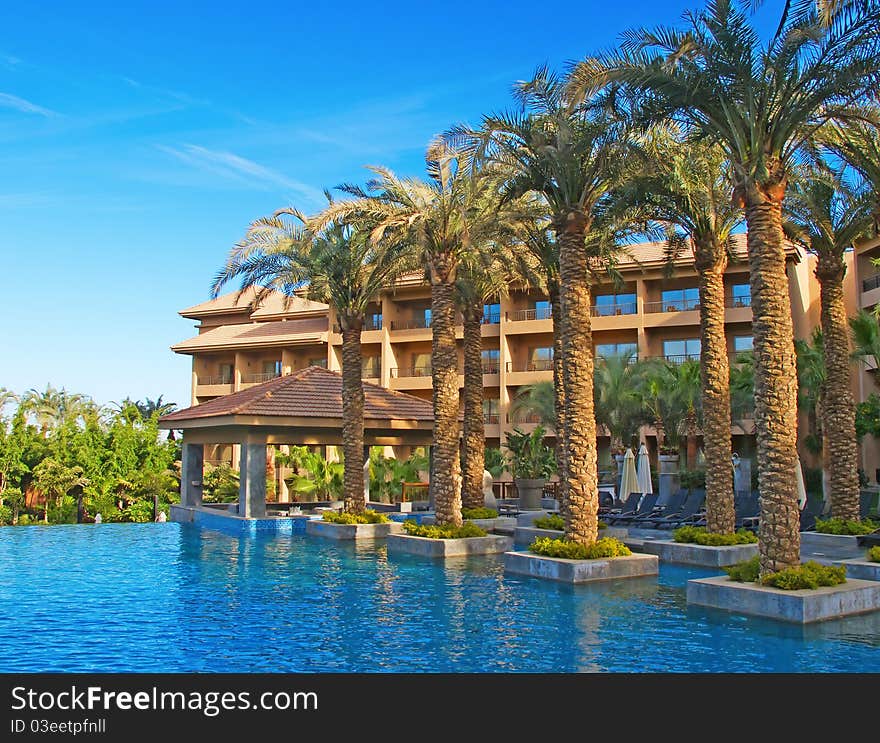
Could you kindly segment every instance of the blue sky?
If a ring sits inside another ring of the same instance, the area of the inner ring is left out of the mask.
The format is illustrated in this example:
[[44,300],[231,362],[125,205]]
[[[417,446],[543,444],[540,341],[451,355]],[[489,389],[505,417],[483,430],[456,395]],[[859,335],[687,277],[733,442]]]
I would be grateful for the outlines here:
[[0,302],[0,385],[18,392],[49,383],[92,395],[98,402],[159,396],[184,404],[189,402],[190,358],[171,353],[170,344],[194,334],[192,321],[179,318],[177,310],[207,299],[210,280],[251,219],[292,203],[308,210],[320,205],[322,187],[365,179],[364,165],[382,163],[404,174],[420,174],[427,141],[454,122],[477,121],[481,113],[507,107],[511,82],[525,78],[541,62],[557,65],[611,45],[625,27],[674,21],[696,2],[592,2],[558,5],[512,0],[453,6],[415,2],[349,3],[253,2],[9,3],[0,13]]

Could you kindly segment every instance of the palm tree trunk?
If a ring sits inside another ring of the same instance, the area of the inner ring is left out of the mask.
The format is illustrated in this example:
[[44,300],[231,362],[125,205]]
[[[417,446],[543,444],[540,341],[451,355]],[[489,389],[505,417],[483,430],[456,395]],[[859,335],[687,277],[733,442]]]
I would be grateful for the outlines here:
[[855,427],[855,407],[850,385],[850,356],[847,315],[844,301],[843,280],[846,268],[841,256],[819,256],[815,274],[820,284],[821,325],[824,339],[824,356],[826,375],[822,397],[822,421],[823,439],[828,458],[830,494],[833,516],[853,520],[860,519],[857,443]]
[[565,524],[565,535],[567,539],[585,544],[594,543],[598,537],[598,484],[596,450],[596,428],[593,397],[594,369],[591,329],[591,292],[588,280],[588,260],[585,248],[586,219],[583,213],[569,213],[559,236],[560,252],[560,298],[562,314],[563,379],[567,473]]
[[345,510],[357,513],[363,512],[365,508],[363,463],[364,441],[364,395],[362,377],[361,320],[346,319],[343,324],[342,335],[342,394],[343,414],[342,437],[344,460],[344,498]]
[[464,325],[463,339],[464,349],[464,414],[463,437],[462,478],[462,500],[465,507],[474,508],[483,506],[482,481],[485,464],[485,437],[483,405],[482,351],[481,327],[482,303],[478,302],[464,309],[463,315]]
[[432,376],[434,421],[433,434],[433,470],[429,486],[438,524],[462,525],[459,459],[459,400],[457,350],[455,334],[454,271],[451,257],[441,256],[433,262],[431,278],[432,300],[431,326],[432,330]]
[[761,195],[750,200],[746,207],[755,364],[755,413],[758,475],[761,509],[759,536],[760,574],[765,574],[800,565],[799,510],[795,479],[797,426],[797,380],[789,290],[782,230],[782,188],[777,195]]
[[548,292],[551,305],[551,312],[553,331],[553,346],[554,350],[553,367],[554,401],[557,469],[560,480],[559,496],[560,500],[560,508],[563,513],[567,511],[567,463],[565,439],[565,399],[563,377],[563,348],[561,327],[562,323],[562,314],[559,281],[551,278],[548,282]]
[[725,307],[723,276],[727,263],[725,246],[715,244],[703,245],[696,243],[695,255],[699,278],[700,318],[701,324],[701,399],[703,415],[703,441],[706,464],[706,518],[708,531],[721,534],[733,533],[735,525],[731,455],[731,422],[729,376],[729,366],[724,325]]

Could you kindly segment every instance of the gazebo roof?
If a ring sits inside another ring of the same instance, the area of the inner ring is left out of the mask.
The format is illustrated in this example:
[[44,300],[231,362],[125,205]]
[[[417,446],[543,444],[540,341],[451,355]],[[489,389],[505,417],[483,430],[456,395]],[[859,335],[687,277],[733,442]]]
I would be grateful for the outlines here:
[[[314,365],[287,375],[163,416],[159,422],[160,428],[173,429],[204,428],[211,426],[260,426],[264,427],[297,426],[341,427],[342,415],[342,375]],[[433,423],[433,408],[431,402],[414,396],[364,382],[364,419],[366,429],[401,428],[429,429]]]

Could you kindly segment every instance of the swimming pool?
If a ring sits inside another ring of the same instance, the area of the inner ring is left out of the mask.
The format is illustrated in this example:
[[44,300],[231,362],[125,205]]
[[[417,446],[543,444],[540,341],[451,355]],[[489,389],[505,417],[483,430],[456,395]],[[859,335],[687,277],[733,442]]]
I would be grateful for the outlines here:
[[712,573],[662,565],[659,578],[575,587],[504,575],[500,555],[435,562],[411,556],[388,556],[385,548],[334,542],[301,535],[262,534],[240,537],[186,525],[169,523],[0,528],[0,633],[0,671],[155,672],[333,672],[337,671],[532,672],[650,671],[655,672],[862,672],[876,670],[880,661],[880,612],[804,628],[685,606],[685,579]]

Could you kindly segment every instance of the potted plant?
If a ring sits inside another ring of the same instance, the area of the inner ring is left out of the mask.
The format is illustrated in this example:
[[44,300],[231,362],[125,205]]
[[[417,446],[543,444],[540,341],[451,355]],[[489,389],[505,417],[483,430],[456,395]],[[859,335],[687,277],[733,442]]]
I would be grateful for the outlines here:
[[545,429],[539,425],[530,433],[526,433],[517,428],[507,433],[505,445],[509,453],[509,468],[518,492],[520,508],[524,510],[537,510],[541,508],[541,495],[547,480],[556,470],[556,463],[553,451],[544,441]]

